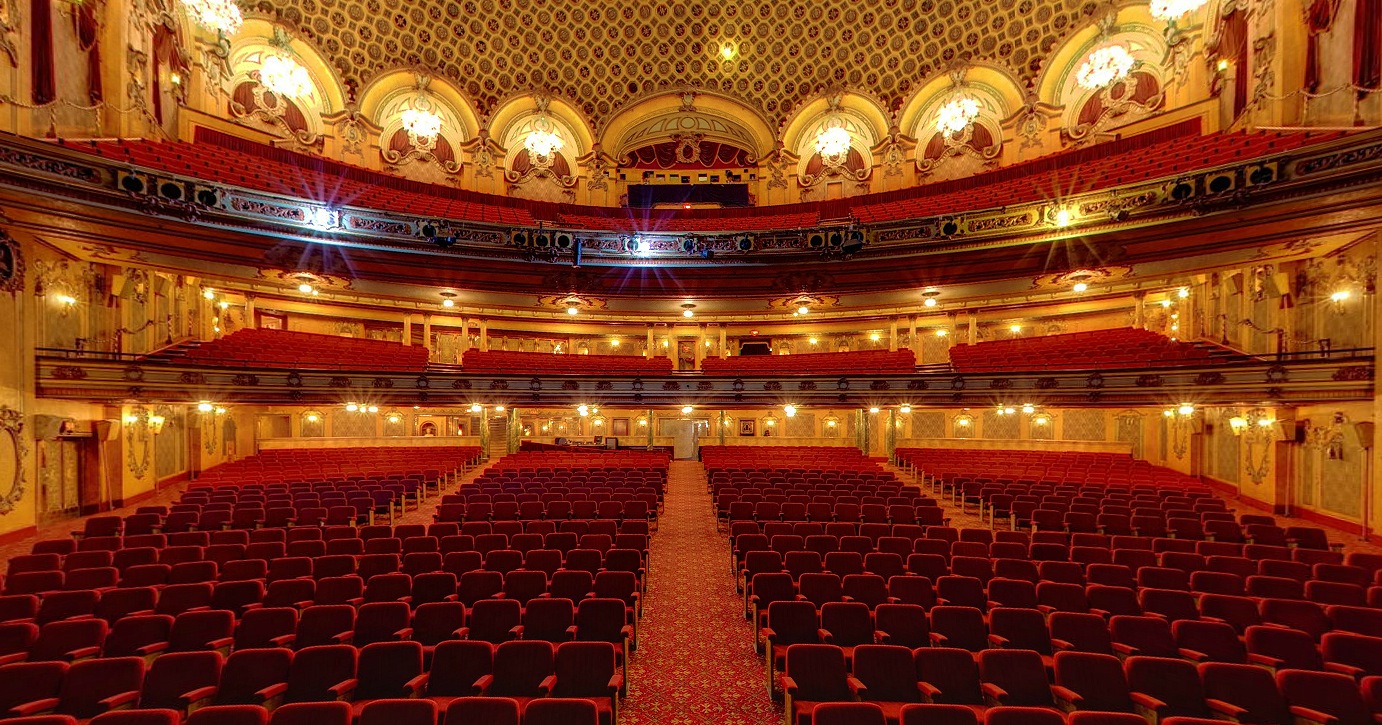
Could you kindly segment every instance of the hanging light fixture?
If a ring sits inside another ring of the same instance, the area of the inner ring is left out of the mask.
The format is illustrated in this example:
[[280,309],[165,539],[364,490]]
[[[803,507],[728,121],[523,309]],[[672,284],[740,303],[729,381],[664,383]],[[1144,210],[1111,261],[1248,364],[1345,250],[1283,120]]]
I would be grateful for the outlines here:
[[1149,9],[1151,14],[1157,19],[1170,22],[1175,20],[1198,9],[1204,5],[1204,0],[1152,0]]
[[552,128],[550,120],[541,117],[534,125],[534,129],[530,131],[524,141],[524,146],[534,157],[545,158],[561,150],[564,146],[564,142],[560,136],[556,134]]
[[1117,43],[1096,48],[1079,68],[1076,74],[1077,83],[1083,88],[1094,90],[1100,89],[1126,77],[1131,71],[1136,62],[1126,47]]
[[270,55],[265,57],[259,69],[260,83],[268,90],[276,94],[295,98],[308,95],[314,87],[307,69],[292,59],[281,55]]
[[980,107],[979,102],[974,98],[964,95],[957,95],[940,107],[937,113],[937,130],[943,134],[948,135],[960,134],[968,128],[979,115]]
[[400,115],[402,127],[416,137],[430,140],[436,138],[440,133],[442,126],[442,120],[439,115],[423,108],[415,107],[404,110]]
[[832,126],[822,130],[815,140],[815,151],[824,157],[838,157],[847,153],[851,146],[852,138],[848,130],[840,126]]
[[184,0],[188,14],[196,24],[208,30],[227,36],[232,35],[240,29],[243,23],[243,16],[239,7],[233,0]]

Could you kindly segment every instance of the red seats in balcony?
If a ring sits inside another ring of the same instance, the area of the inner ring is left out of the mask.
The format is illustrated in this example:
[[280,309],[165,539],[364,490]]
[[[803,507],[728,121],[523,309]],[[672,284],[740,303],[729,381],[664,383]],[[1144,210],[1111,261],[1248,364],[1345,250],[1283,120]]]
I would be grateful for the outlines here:
[[198,364],[235,365],[250,367],[313,369],[339,369],[422,372],[426,369],[429,355],[426,346],[406,346],[396,342],[289,331],[262,329],[243,329],[221,338],[183,349],[167,351],[159,356],[173,361],[179,357]]
[[816,353],[785,355],[745,355],[720,358],[706,358],[701,365],[705,374],[733,376],[754,375],[835,375],[858,374],[909,374],[915,369],[915,355],[909,348],[895,351],[876,350],[834,353]]
[[647,358],[637,355],[583,355],[496,351],[484,351],[474,349],[464,352],[462,359],[462,368],[468,373],[506,374],[601,375],[664,375],[672,372],[673,367],[671,358],[661,357]]
[[950,349],[951,366],[962,372],[997,372],[1019,370],[1081,370],[1156,367],[1204,366],[1246,359],[1230,351],[1205,344],[1175,341],[1151,331],[1133,328],[1121,328],[1037,337],[1020,338],[956,345]]

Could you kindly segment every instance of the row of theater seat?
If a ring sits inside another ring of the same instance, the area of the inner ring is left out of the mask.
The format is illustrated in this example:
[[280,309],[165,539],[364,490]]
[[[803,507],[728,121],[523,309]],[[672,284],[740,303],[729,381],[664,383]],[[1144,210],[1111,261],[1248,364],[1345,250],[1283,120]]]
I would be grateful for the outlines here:
[[661,376],[672,374],[673,360],[667,357],[645,357],[641,355],[589,355],[518,352],[470,349],[462,354],[461,367],[466,373],[487,374],[607,375],[638,375]]
[[1128,489],[1133,492],[1140,489],[1155,492],[1167,489],[1208,489],[1202,481],[1194,477],[1123,454],[1058,451],[976,450],[937,448],[898,448],[895,456],[900,465],[913,467],[919,475],[934,486],[950,487],[961,481],[973,481],[1035,485],[1041,483],[1052,485],[1094,486],[1114,490]]
[[1019,338],[955,345],[949,349],[951,367],[960,372],[975,373],[1017,370],[1088,370],[1128,368],[1194,366],[1226,363],[1248,359],[1227,350],[1215,351],[1199,343],[1175,341],[1151,331],[1133,328],[1120,328],[1078,333]]
[[853,673],[846,668],[846,651],[828,644],[793,644],[783,652],[785,671],[773,682],[785,695],[786,722],[790,725],[878,725],[897,722],[907,725],[1098,725],[1205,725],[1226,720],[1267,724],[1334,723],[1356,725],[1375,722],[1375,713],[1382,712],[1382,677],[1364,677],[1360,682],[1347,675],[1289,669],[1271,670],[1243,664],[1201,663],[1163,657],[1133,656],[1121,661],[1114,656],[1073,652],[1058,652],[1049,670],[1037,653],[1020,649],[986,650],[975,657],[965,650],[868,645],[853,649]]
[[427,446],[270,449],[214,467],[202,473],[189,492],[202,488],[260,488],[264,490],[300,490],[303,486],[314,487],[395,477],[418,478],[431,483],[467,467],[478,460],[483,453],[479,446]]
[[177,348],[161,353],[154,357],[174,362],[186,361],[196,364],[234,365],[258,368],[375,370],[397,372],[424,372],[428,366],[429,352],[425,346],[406,346],[398,342],[266,329],[246,328],[212,340],[205,341],[191,347]]
[[83,720],[95,717],[98,725],[177,725],[184,717],[189,725],[349,725],[353,721],[367,725],[514,724],[537,725],[614,725],[623,681],[612,644],[600,642],[566,642],[559,645],[527,640],[496,646],[472,642],[447,642],[438,646],[427,665],[421,645],[413,642],[375,643],[358,648],[347,645],[321,645],[298,650],[252,649],[237,651],[226,658],[216,652],[190,652],[162,655],[148,665],[139,657],[88,659],[70,665],[60,662],[13,664],[0,669],[0,711],[12,717],[48,713]]
[[702,361],[701,370],[708,375],[736,376],[773,375],[831,375],[886,374],[905,375],[915,371],[916,362],[914,353],[909,348],[895,351],[874,350],[826,353],[812,353],[785,355],[741,355],[725,357],[707,357]]

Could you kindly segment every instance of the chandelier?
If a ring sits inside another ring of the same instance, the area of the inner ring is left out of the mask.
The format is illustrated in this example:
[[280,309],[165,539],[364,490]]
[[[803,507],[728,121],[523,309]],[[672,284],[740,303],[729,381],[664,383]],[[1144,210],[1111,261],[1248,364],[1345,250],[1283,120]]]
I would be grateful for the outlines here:
[[524,142],[524,147],[533,155],[537,157],[547,157],[563,148],[565,142],[553,131],[537,129],[530,132]]
[[295,98],[310,94],[314,87],[307,69],[290,58],[277,55],[271,55],[264,58],[259,70],[260,82],[266,89],[276,94]]
[[243,23],[243,17],[240,9],[234,0],[184,0],[188,13],[197,24],[207,29],[223,35],[231,35],[238,31]]
[[1106,87],[1113,83],[1126,77],[1134,66],[1135,60],[1124,46],[1114,44],[1095,49],[1077,71],[1076,78],[1079,85],[1084,88],[1094,90]]
[[430,111],[417,108],[409,108],[401,113],[401,126],[411,134],[419,138],[434,139],[439,135],[442,125],[442,120],[440,116]]
[[823,157],[838,157],[847,153],[851,146],[852,140],[850,133],[844,127],[834,126],[822,131],[815,140],[815,151]]
[[959,95],[944,104],[937,112],[937,130],[941,133],[947,135],[959,134],[966,130],[978,116],[980,108],[977,100],[969,96]]
[[1172,21],[1198,9],[1204,4],[1204,0],[1151,0],[1150,11],[1154,18],[1166,21]]

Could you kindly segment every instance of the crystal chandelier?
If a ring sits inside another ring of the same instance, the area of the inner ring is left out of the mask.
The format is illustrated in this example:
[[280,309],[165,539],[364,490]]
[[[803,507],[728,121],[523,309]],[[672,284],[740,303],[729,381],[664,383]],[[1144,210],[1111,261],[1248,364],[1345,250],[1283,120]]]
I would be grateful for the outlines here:
[[411,134],[419,138],[434,139],[439,135],[442,125],[442,120],[440,116],[430,111],[417,108],[409,108],[401,113],[401,126]]
[[946,135],[952,135],[961,133],[968,128],[978,116],[980,108],[977,100],[969,96],[959,95],[947,102],[937,112],[937,130]]
[[310,94],[314,87],[307,69],[290,58],[277,55],[271,55],[264,58],[259,70],[260,82],[266,89],[276,94],[295,98]]
[[563,148],[565,142],[553,131],[537,129],[530,132],[524,142],[524,147],[533,155],[537,157],[546,157]]
[[815,141],[815,151],[823,157],[838,157],[848,152],[851,146],[852,139],[850,133],[844,128],[836,126],[823,130],[817,137]]
[[1076,72],[1076,80],[1081,87],[1092,90],[1103,88],[1127,76],[1135,65],[1135,60],[1123,45],[1108,45],[1094,50]]
[[1198,9],[1204,4],[1204,0],[1151,0],[1150,11],[1153,17],[1165,21],[1173,21],[1185,15]]
[[243,17],[240,9],[234,0],[184,0],[188,13],[195,22],[202,27],[226,36],[232,35],[239,30],[243,23]]

